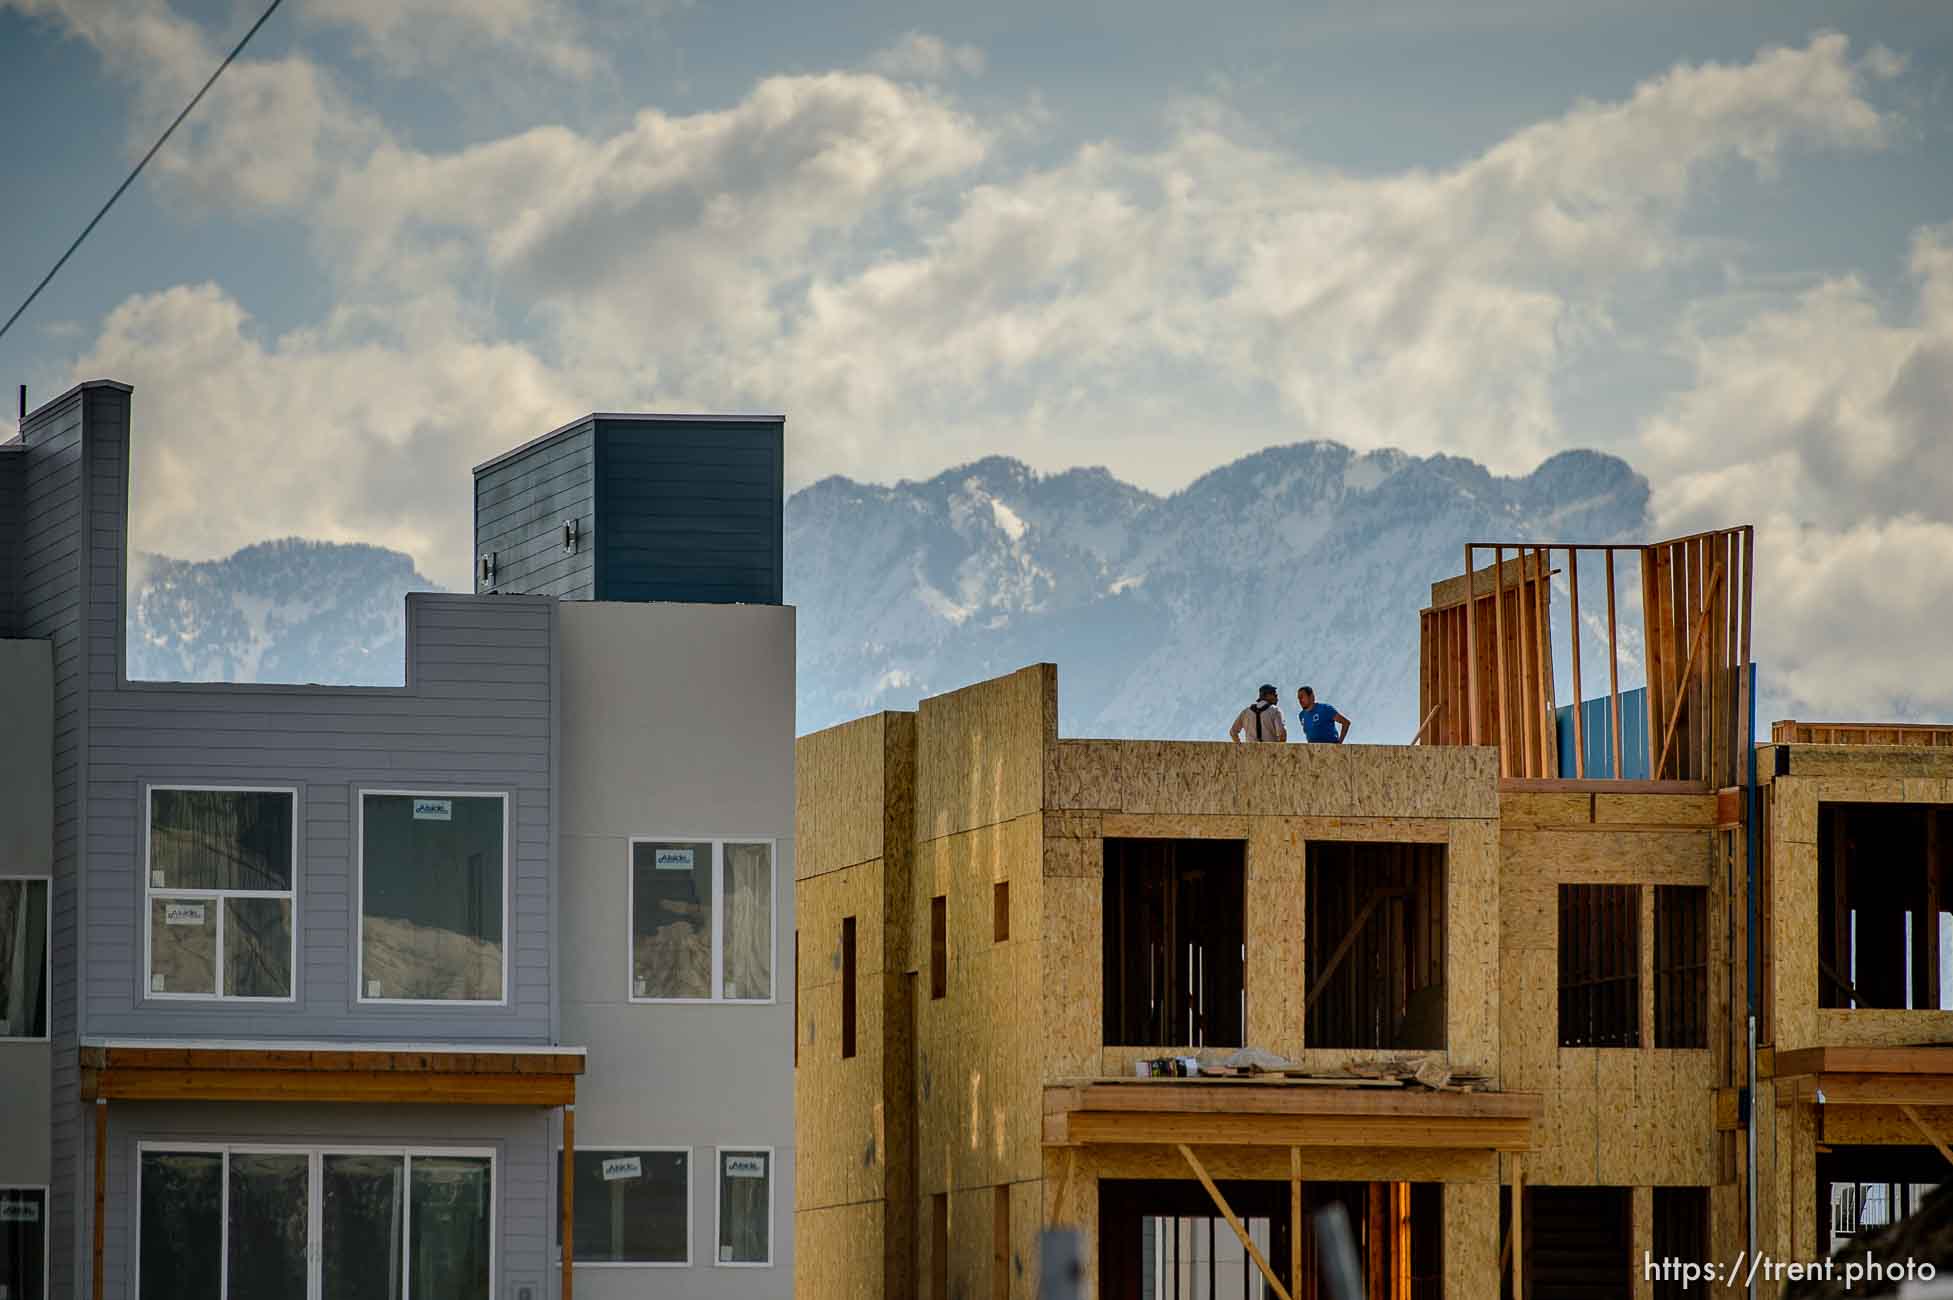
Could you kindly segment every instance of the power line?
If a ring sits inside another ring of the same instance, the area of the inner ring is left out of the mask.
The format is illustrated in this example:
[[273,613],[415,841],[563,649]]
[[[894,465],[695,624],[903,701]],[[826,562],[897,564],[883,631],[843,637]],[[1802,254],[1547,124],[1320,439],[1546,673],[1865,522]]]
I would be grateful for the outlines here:
[[182,122],[186,119],[213,85],[282,4],[284,0],[271,0],[270,5],[148,151],[61,257],[0,329],[0,339],[23,314],[74,253]]

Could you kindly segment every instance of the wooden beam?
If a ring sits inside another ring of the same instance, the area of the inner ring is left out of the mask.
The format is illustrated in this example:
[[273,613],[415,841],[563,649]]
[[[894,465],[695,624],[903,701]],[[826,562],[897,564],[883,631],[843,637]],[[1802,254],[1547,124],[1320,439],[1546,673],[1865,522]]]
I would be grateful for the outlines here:
[[1659,759],[1650,774],[1658,780],[1664,769],[1684,700],[1688,697],[1688,690],[1691,673],[1701,646],[1703,636],[1709,626],[1708,607],[1713,600],[1715,591],[1723,579],[1724,570],[1720,562],[1712,573],[1708,589],[1704,593],[1704,606],[1697,618],[1682,671],[1676,680],[1674,699],[1665,732]]
[[1389,1300],[1387,1288],[1389,1231],[1388,1226],[1387,1184],[1373,1181],[1366,1185],[1366,1220],[1364,1238],[1365,1284],[1368,1300]]
[[561,1242],[561,1300],[572,1300],[574,1292],[573,1281],[574,1230],[573,1202],[574,1198],[574,1105],[565,1105],[562,1109],[563,1131],[561,1166],[560,1228]]
[[1929,1127],[1923,1118],[1911,1104],[1901,1106],[1903,1112],[1949,1163],[1953,1165],[1953,1152],[1935,1131]]
[[484,1074],[415,1076],[402,1073],[338,1073],[287,1071],[110,1068],[95,1072],[89,1081],[94,1098],[108,1100],[273,1101],[381,1103],[461,1103],[466,1104],[560,1106],[575,1101],[575,1076]]
[[1472,587],[1472,564],[1475,548],[1468,542],[1465,547],[1465,572],[1467,583],[1467,593],[1464,601],[1465,619],[1465,652],[1468,692],[1468,743],[1475,746],[1481,744],[1480,707],[1480,683],[1478,665],[1475,613],[1476,597]]
[[1523,1300],[1524,1267],[1523,1208],[1524,1202],[1523,1189],[1524,1181],[1523,1156],[1516,1154],[1512,1158],[1511,1207],[1511,1225],[1513,1246],[1511,1264],[1512,1300]]
[[1302,1159],[1300,1147],[1291,1146],[1290,1151],[1290,1237],[1291,1241],[1290,1262],[1291,1291],[1296,1296],[1302,1296],[1302,1245],[1304,1230],[1302,1215],[1302,1182],[1301,1175]]
[[1304,1015],[1315,1002],[1361,935],[1380,904],[1387,898],[1402,896],[1406,891],[1400,889],[1378,890],[1371,895],[1357,915],[1350,928],[1331,955],[1323,971],[1305,997]]
[[1506,679],[1506,662],[1503,617],[1504,576],[1503,547],[1494,546],[1494,569],[1497,579],[1493,602],[1496,673],[1494,697],[1494,709],[1498,727],[1498,742],[1500,753],[1500,771],[1502,776],[1511,775],[1510,751],[1511,747],[1510,729],[1507,716]]
[[1248,1080],[1115,1079],[1046,1084],[1043,1109],[1045,1114],[1151,1114],[1156,1113],[1313,1116],[1334,1115],[1434,1121],[1535,1118],[1543,1114],[1544,1101],[1540,1093],[1433,1091],[1399,1087],[1316,1087]]
[[1605,553],[1605,572],[1607,587],[1608,633],[1609,647],[1610,712],[1613,765],[1612,776],[1616,779],[1624,779],[1622,725],[1620,706],[1614,553],[1610,547]]
[[1538,674],[1535,595],[1536,589],[1530,582],[1531,553],[1523,546],[1517,549],[1521,563],[1519,584],[1516,590],[1516,646],[1520,709],[1518,721],[1520,730],[1519,751],[1523,776],[1541,776],[1545,774],[1543,764],[1535,749],[1538,728],[1531,712],[1538,700],[1537,678]]
[[1281,1147],[1363,1147],[1408,1150],[1506,1151],[1532,1149],[1531,1121],[1524,1119],[1469,1119],[1422,1122],[1399,1119],[1334,1115],[1298,1116],[1201,1113],[1112,1114],[1080,1111],[1065,1118],[1069,1144],[1119,1146],[1196,1144],[1206,1146]]
[[94,1106],[94,1151],[91,1292],[93,1300],[103,1300],[105,1276],[105,1239],[108,1127],[107,1101],[98,1099]]
[[1439,704],[1434,704],[1423,720],[1413,741],[1413,745],[1422,744],[1425,735],[1442,707],[1442,699]]
[[1924,1047],[1816,1047],[1782,1052],[1775,1057],[1773,1073],[1775,1077],[1833,1073],[1939,1076],[1953,1075],[1953,1046],[1928,1046]]
[[1668,780],[1664,781],[1591,779],[1584,781],[1569,779],[1542,779],[1507,777],[1498,782],[1500,793],[1594,793],[1617,794],[1713,794],[1713,790],[1704,782],[1692,780]]
[[1410,1186],[1408,1182],[1395,1181],[1390,1184],[1393,1234],[1391,1300],[1411,1300],[1411,1274],[1412,1252],[1410,1197]]
[[1580,649],[1581,631],[1579,608],[1578,577],[1579,553],[1577,549],[1569,549],[1570,622],[1569,622],[1573,703],[1573,726],[1575,745],[1575,778],[1585,779],[1584,745],[1583,698]]
[[1280,1300],[1292,1300],[1290,1293],[1273,1271],[1246,1229],[1232,1210],[1189,1146],[1180,1143],[1179,1150],[1256,1265]]
[[1532,588],[1535,640],[1534,650],[1536,722],[1539,754],[1538,774],[1558,776],[1557,753],[1553,745],[1556,730],[1550,633],[1550,552],[1541,546],[1534,553],[1539,562],[1539,573]]

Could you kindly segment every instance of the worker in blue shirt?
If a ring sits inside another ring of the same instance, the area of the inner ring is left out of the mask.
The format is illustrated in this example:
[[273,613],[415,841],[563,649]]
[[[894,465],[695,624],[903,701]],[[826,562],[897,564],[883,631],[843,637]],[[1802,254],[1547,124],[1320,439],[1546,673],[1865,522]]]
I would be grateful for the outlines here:
[[1298,726],[1307,742],[1338,744],[1344,741],[1352,721],[1339,713],[1333,705],[1318,702],[1312,687],[1303,685],[1297,692],[1298,710]]

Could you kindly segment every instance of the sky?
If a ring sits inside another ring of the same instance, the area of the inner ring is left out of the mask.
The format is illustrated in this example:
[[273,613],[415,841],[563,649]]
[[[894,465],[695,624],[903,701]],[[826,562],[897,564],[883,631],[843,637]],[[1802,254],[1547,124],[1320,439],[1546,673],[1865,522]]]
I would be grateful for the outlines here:
[[[469,581],[469,466],[593,409],[783,411],[792,488],[833,473],[886,482],[1003,452],[1044,471],[1093,464],[1159,492],[1267,444],[1312,438],[1466,456],[1513,474],[1571,446],[1619,454],[1650,479],[1657,535],[1745,522],[1759,527],[1758,658],[1792,695],[1824,713],[1953,719],[1953,679],[1939,658],[1953,619],[1953,8],[1935,2],[1608,0],[1211,0],[763,3],[752,0],[289,0],[0,348],[0,378],[41,400],[86,377],[135,385],[133,546],[197,560],[286,534],[395,546],[448,586]],[[0,312],[10,312],[258,14],[259,0],[0,0]]]

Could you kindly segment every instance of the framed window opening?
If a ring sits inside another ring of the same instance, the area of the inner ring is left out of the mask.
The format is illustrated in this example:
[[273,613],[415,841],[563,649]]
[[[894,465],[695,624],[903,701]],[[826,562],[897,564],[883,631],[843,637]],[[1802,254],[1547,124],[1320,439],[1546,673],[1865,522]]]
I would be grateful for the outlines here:
[[[355,791],[355,888],[357,959],[355,1002],[360,1005],[509,1006],[510,799],[508,792],[360,788]],[[416,859],[416,868],[399,877],[424,884],[430,874],[447,876],[460,889],[457,895],[411,894],[392,878],[382,887],[368,879],[374,856],[369,840],[379,833],[392,836],[392,851]],[[498,862],[485,850],[469,851],[472,844],[485,843],[492,828]],[[442,825],[455,829],[446,847],[437,838]],[[483,896],[491,884],[498,895],[492,907]],[[442,857],[442,848],[466,857]]]
[[134,1242],[135,1300],[150,1286],[152,1295],[203,1294],[222,1300],[301,1291],[311,1299],[346,1294],[393,1294],[401,1300],[494,1300],[497,1277],[496,1245],[501,1235],[496,1154],[492,1148],[156,1141],[137,1143]]
[[[683,1185],[682,1257],[669,1259],[607,1259],[577,1253],[572,1257],[576,1269],[689,1268],[692,1264],[694,1201],[691,1147],[647,1144],[586,1146],[579,1144],[573,1153],[578,1185],[573,1212],[578,1222],[572,1224],[573,1235],[595,1219],[588,1207],[600,1207],[604,1216],[603,1225],[609,1234],[613,1256],[623,1252],[632,1223],[642,1229],[645,1222],[642,1209],[634,1220],[625,1203],[632,1182],[645,1179],[644,1158],[677,1156]],[[555,1237],[557,1268],[562,1262],[562,1149],[558,1145],[554,1162],[556,1190]],[[601,1202],[592,1193],[599,1184],[608,1192]]]
[[48,1293],[48,1262],[51,1241],[48,1220],[49,1188],[45,1185],[0,1185],[0,1294],[16,1300],[46,1300]]
[[632,836],[629,842],[629,1002],[648,1004],[721,1002],[769,1006],[776,1001],[778,857],[776,839],[763,836]]
[[52,878],[45,875],[0,875],[0,1042],[48,1042],[49,984],[51,980]]
[[715,1265],[730,1268],[771,1268],[774,1262],[773,1235],[775,1158],[772,1146],[723,1146],[714,1148],[715,1188]]
[[142,821],[144,998],[157,1001],[294,1002],[297,996],[298,873],[298,792],[295,786],[246,786],[151,784],[144,786]]

